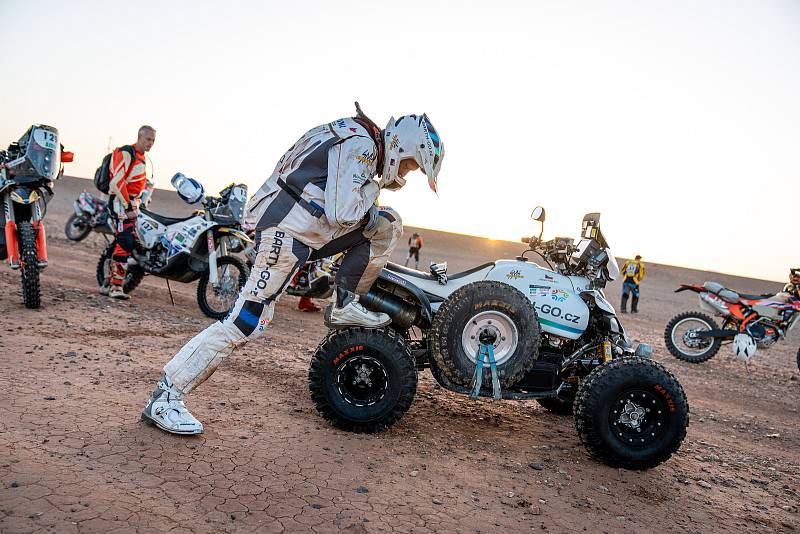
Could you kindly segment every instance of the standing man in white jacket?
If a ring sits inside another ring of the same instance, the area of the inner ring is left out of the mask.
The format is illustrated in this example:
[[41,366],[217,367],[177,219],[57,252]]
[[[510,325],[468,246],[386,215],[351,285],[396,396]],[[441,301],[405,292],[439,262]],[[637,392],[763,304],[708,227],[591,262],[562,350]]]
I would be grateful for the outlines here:
[[367,293],[388,259],[402,233],[402,221],[393,209],[375,205],[381,188],[395,190],[402,187],[409,172],[419,169],[427,175],[429,186],[435,192],[445,148],[427,115],[408,115],[390,119],[384,131],[363,114],[356,102],[357,115],[322,125],[307,132],[283,155],[272,174],[248,203],[244,221],[256,228],[257,256],[249,278],[234,307],[225,320],[213,324],[190,340],[164,367],[164,372],[142,414],[142,419],[168,432],[180,434],[202,434],[203,426],[184,406],[183,396],[205,381],[234,349],[261,335],[272,320],[275,303],[298,269],[307,261],[346,251],[337,275],[336,302],[325,310],[325,321],[331,329],[353,325],[376,328],[391,323],[388,315],[367,310],[358,301],[358,295]]

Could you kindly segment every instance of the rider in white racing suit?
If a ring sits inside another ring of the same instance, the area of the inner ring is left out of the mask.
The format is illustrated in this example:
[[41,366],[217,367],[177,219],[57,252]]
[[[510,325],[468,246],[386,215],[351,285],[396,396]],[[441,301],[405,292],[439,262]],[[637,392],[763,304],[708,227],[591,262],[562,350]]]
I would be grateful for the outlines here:
[[387,314],[368,311],[358,301],[358,295],[368,291],[388,259],[402,233],[402,219],[390,208],[377,206],[376,201],[381,188],[394,190],[404,186],[407,172],[418,169],[425,173],[434,192],[445,148],[427,116],[409,115],[391,120],[382,131],[355,104],[359,115],[319,126],[304,134],[280,159],[273,173],[248,203],[244,221],[256,227],[257,255],[248,280],[227,318],[211,325],[188,342],[164,367],[164,372],[142,414],[142,419],[168,432],[182,434],[199,434],[204,427],[187,409],[181,398],[209,377],[225,357],[237,347],[260,336],[272,320],[275,303],[297,271],[305,262],[346,251],[336,278],[336,302],[325,310],[325,322],[332,328],[347,326],[381,327],[392,322]]

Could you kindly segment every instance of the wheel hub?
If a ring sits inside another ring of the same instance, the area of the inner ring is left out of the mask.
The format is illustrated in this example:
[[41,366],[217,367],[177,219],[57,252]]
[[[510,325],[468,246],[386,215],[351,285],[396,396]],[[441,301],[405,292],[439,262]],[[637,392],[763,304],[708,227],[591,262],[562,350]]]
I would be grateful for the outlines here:
[[336,382],[339,393],[346,402],[359,407],[368,406],[375,404],[384,398],[388,389],[388,372],[382,363],[372,356],[361,354],[350,358],[340,363],[336,370]]
[[649,390],[635,390],[626,393],[617,398],[612,405],[609,415],[613,435],[628,446],[641,447],[647,446],[657,440],[666,429],[666,425],[668,408],[661,396]]
[[644,408],[631,401],[627,401],[618,420],[620,423],[624,424],[633,429],[639,429],[646,413]]
[[498,366],[504,363],[515,353],[519,340],[518,331],[512,319],[504,313],[499,311],[486,311],[473,316],[464,327],[461,338],[463,348],[467,357],[476,364],[481,345],[492,345],[495,359]]

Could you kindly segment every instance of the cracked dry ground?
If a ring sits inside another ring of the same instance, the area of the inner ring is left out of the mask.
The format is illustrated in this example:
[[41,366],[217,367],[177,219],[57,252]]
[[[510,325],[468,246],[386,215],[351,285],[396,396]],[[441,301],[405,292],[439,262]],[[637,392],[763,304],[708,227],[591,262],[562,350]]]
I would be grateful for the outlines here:
[[[551,415],[531,402],[472,402],[437,387],[427,371],[421,373],[417,399],[399,424],[379,435],[352,435],[331,428],[315,413],[307,391],[307,368],[311,352],[325,332],[320,317],[295,311],[296,298],[286,297],[278,306],[275,323],[266,336],[237,352],[186,401],[207,428],[203,437],[174,437],[139,422],[138,415],[165,361],[209,320],[201,315],[194,299],[195,285],[172,284],[177,306],[172,307],[163,281],[148,277],[129,303],[114,303],[96,294],[92,272],[103,240],[95,235],[77,245],[59,237],[64,211],[48,214],[51,266],[43,274],[43,309],[22,308],[18,273],[0,269],[0,342],[2,403],[0,425],[0,532],[517,532],[534,530],[610,532],[711,531],[767,532],[798,529],[799,432],[797,423],[798,375],[794,359],[799,336],[756,356],[749,379],[743,366],[723,352],[703,366],[683,364],[667,354],[660,334],[669,315],[695,306],[693,299],[670,293],[678,281],[704,280],[706,274],[652,265],[640,315],[624,318],[634,338],[654,344],[657,358],[677,374],[686,389],[693,415],[684,447],[667,464],[643,473],[611,469],[590,459],[577,438],[571,418]],[[514,247],[426,232],[427,253],[451,260],[455,269],[516,251]],[[717,276],[721,281],[754,290],[769,289],[776,284]]]

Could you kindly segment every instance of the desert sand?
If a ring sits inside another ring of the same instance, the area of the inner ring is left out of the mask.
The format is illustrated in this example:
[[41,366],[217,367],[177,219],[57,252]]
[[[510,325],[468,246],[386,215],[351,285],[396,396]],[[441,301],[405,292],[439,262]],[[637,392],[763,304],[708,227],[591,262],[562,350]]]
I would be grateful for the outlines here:
[[[172,306],[164,280],[147,277],[128,302],[114,302],[96,293],[95,266],[105,239],[97,233],[77,244],[65,239],[63,228],[79,190],[93,188],[90,181],[65,178],[58,184],[46,218],[50,265],[42,274],[42,309],[23,308],[18,273],[0,266],[0,388],[3,398],[0,420],[0,532],[527,532],[633,532],[792,531],[800,528],[800,429],[798,425],[798,335],[757,354],[748,371],[725,347],[706,364],[692,365],[675,360],[664,347],[663,328],[673,314],[697,308],[694,295],[673,292],[677,285],[712,279],[743,291],[760,292],[779,289],[776,283],[649,264],[638,315],[621,316],[631,338],[653,344],[655,358],[677,375],[687,392],[692,417],[683,447],[667,463],[645,473],[613,469],[592,460],[578,440],[572,418],[552,415],[533,402],[472,401],[439,388],[427,370],[422,372],[415,402],[400,423],[377,435],[351,435],[328,426],[312,406],[307,386],[308,360],[326,331],[320,315],[298,312],[296,297],[284,297],[278,304],[274,323],[264,337],[238,350],[186,402],[207,429],[198,437],[176,437],[139,422],[139,414],[164,364],[181,345],[211,322],[197,309],[194,284],[171,283],[176,305]],[[446,259],[451,273],[499,258],[514,258],[525,246],[420,229],[425,239],[421,265]],[[170,216],[191,211],[172,192],[156,191],[153,210]],[[605,293],[617,305],[620,286],[614,283]],[[402,264],[406,249],[401,245],[392,258]]]

